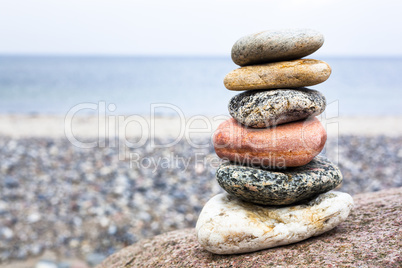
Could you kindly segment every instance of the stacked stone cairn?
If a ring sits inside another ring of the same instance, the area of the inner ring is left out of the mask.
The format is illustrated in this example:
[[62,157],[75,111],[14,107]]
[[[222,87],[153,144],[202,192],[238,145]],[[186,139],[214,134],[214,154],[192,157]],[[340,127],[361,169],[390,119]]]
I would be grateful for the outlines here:
[[324,233],[334,228],[346,219],[353,206],[353,200],[350,195],[332,190],[342,182],[342,175],[339,169],[327,159],[319,154],[325,145],[327,134],[320,121],[315,117],[325,110],[326,102],[324,97],[320,92],[304,87],[315,85],[325,81],[331,73],[331,68],[323,61],[303,58],[319,49],[324,41],[323,35],[316,31],[308,29],[295,29],[291,30],[267,31],[243,37],[236,42],[232,49],[232,61],[242,67],[227,74],[224,80],[225,88],[236,91],[245,91],[231,98],[228,109],[232,118],[222,123],[215,132],[213,140],[215,150],[218,156],[224,160],[217,170],[216,175],[219,184],[227,193],[219,194],[208,201],[201,212],[196,227],[198,241],[208,251],[218,254],[232,254],[250,252],[293,243]]

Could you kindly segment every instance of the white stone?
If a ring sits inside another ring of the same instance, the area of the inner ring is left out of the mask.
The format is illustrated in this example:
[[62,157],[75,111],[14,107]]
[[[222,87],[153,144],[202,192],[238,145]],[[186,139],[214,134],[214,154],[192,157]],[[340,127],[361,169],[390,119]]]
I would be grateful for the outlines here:
[[27,217],[27,221],[30,223],[34,223],[39,221],[40,219],[41,221],[41,215],[38,213],[32,212],[34,213],[29,214]]
[[55,262],[46,260],[40,260],[35,266],[35,268],[58,268],[58,266]]
[[7,240],[13,238],[14,234],[13,230],[9,229],[11,228],[5,227],[3,228],[1,228],[0,231],[0,236],[2,236]]
[[345,193],[337,192],[327,192],[304,204],[284,207],[266,206],[262,206],[242,201],[225,193],[217,195],[208,201],[201,212],[196,227],[197,235],[199,243],[207,250],[213,253],[220,254],[232,254],[250,252],[293,243],[321,234],[334,228],[346,219],[353,206],[353,200],[351,196]]

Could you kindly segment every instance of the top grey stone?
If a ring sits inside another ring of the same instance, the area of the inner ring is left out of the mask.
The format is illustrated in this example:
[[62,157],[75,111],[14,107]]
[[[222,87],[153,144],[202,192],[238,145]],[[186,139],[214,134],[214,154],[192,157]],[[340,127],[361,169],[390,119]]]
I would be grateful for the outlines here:
[[241,66],[271,62],[298,59],[311,54],[317,50],[323,45],[324,39],[323,35],[317,31],[309,29],[286,29],[284,30],[271,30],[245,36],[236,41],[232,48],[232,60],[237,64]]

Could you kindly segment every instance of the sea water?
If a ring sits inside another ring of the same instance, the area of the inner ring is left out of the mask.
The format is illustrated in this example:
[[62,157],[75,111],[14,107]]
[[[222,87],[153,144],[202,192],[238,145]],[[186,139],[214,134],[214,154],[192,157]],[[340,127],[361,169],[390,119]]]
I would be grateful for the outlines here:
[[[112,56],[0,56],[0,114],[49,114],[64,115],[75,107],[84,107],[78,112],[84,114],[98,112],[92,108],[102,103],[111,108],[115,114],[134,115],[132,114],[149,115],[152,111],[161,115],[176,115],[179,109],[185,116],[200,115],[228,115],[227,105],[231,97],[240,92],[226,90],[223,84],[223,79],[227,73],[238,67],[227,57],[134,57]],[[327,81],[319,85],[308,87],[321,91],[325,96],[329,107],[341,116],[369,116],[402,115],[402,58],[320,58],[328,63],[332,69],[332,74]]]

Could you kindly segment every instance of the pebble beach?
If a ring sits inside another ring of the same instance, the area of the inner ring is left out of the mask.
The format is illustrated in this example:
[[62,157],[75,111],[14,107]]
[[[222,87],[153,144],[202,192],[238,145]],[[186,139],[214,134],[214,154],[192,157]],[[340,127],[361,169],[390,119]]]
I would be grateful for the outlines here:
[[[203,148],[196,148],[183,139],[174,145],[166,148],[155,148],[148,142],[140,148],[127,148],[128,156],[123,160],[119,159],[119,148],[109,146],[86,149],[75,146],[65,136],[52,132],[33,135],[23,131],[16,131],[11,135],[3,130],[0,134],[0,175],[3,179],[0,184],[0,261],[4,264],[17,260],[23,260],[40,255],[46,251],[53,251],[63,258],[83,258],[90,253],[98,253],[107,256],[118,250],[139,240],[172,230],[194,227],[202,207],[212,196],[223,192],[214,178],[219,162],[209,136],[199,137],[199,144],[208,144]],[[338,136],[329,134],[327,143],[322,153],[338,165],[345,179],[337,190],[355,194],[402,186],[402,131],[399,135],[391,129],[382,128],[380,133],[365,135],[349,127],[349,132],[342,131],[342,119]],[[171,137],[167,134],[156,137],[156,144],[163,144],[171,141]],[[356,119],[354,127],[359,130],[364,129],[364,122]],[[57,129],[61,132],[58,124],[49,124],[48,129]],[[36,127],[26,120],[27,126]]]

